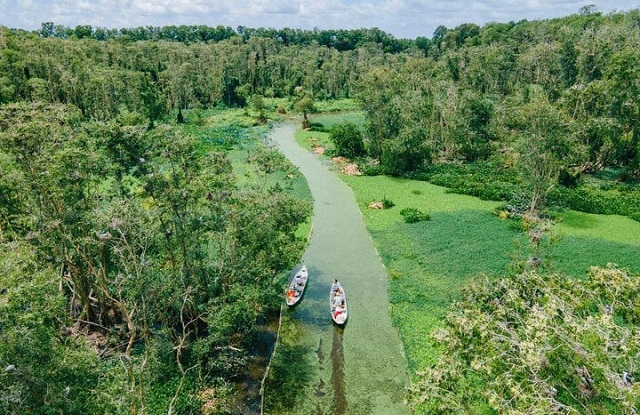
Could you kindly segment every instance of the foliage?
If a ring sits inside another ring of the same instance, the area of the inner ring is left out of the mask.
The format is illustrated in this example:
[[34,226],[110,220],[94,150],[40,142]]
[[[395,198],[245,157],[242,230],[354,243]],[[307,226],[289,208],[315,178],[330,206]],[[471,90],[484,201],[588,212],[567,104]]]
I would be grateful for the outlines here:
[[415,223],[423,221],[427,221],[430,220],[430,215],[416,208],[403,208],[400,212],[404,219],[405,223]]
[[[163,412],[178,401],[186,411],[194,408],[195,379],[205,379],[224,388],[229,380],[225,370],[242,368],[247,357],[241,348],[251,341],[256,320],[272,306],[278,286],[274,276],[289,265],[303,248],[296,231],[310,209],[288,196],[290,172],[270,150],[251,146],[260,137],[245,128],[256,121],[224,107],[244,106],[252,96],[253,110],[269,119],[270,102],[289,103],[307,118],[309,112],[359,105],[367,119],[362,142],[372,162],[365,171],[430,180],[459,192],[535,210],[544,198],[548,207],[640,217],[638,190],[632,179],[639,177],[638,114],[638,11],[605,15],[587,9],[566,18],[438,28],[431,39],[398,40],[377,29],[313,31],[187,26],[104,29],[44,24],[37,34],[0,27],[0,231],[7,242],[26,248],[36,264],[32,276],[44,279],[32,295],[36,306],[51,295],[52,303],[37,316],[58,313],[38,330],[30,326],[7,340],[9,349],[20,340],[33,352],[33,337],[53,345],[33,390],[57,370],[84,371],[97,394],[85,398],[90,410],[103,395],[100,408],[112,413],[153,408]],[[379,198],[381,188],[399,208],[427,209],[435,219],[428,230],[398,222],[398,215],[384,209],[367,216],[388,268],[395,277],[391,289],[394,320],[402,331],[412,368],[426,368],[436,354],[419,341],[437,324],[462,281],[479,272],[502,275],[510,257],[529,256],[521,236],[490,214],[497,203],[466,199],[419,182],[420,194],[398,191],[390,178],[366,177],[374,190],[359,189],[361,201]],[[609,227],[596,236],[582,234],[602,228],[592,218],[559,211],[564,242],[545,257],[545,262],[581,276],[587,263],[607,258],[634,265],[634,242],[611,236]],[[93,371],[95,356],[86,350],[81,338],[105,338],[94,344],[108,368],[104,380]],[[613,181],[592,180],[592,174],[610,168],[625,172]],[[166,388],[148,393],[160,367],[167,369]],[[75,326],[82,337],[56,336],[55,328]],[[63,292],[51,292],[53,277],[61,268]],[[179,128],[164,124],[169,114],[184,114]],[[36,405],[42,396],[34,391],[24,405]],[[77,369],[59,355],[78,356]],[[240,161],[240,149],[250,149],[250,159]],[[45,396],[57,407],[60,394]],[[348,100],[319,103],[324,98]],[[26,394],[31,385],[16,386]],[[11,289],[31,287],[28,281]],[[11,258],[10,248],[0,258]]]
[[[379,171],[394,175],[417,174],[434,163],[500,160],[509,166],[526,161],[552,160],[547,165],[572,170],[572,174],[591,173],[607,167],[622,168],[627,179],[638,178],[637,86],[634,82],[638,60],[637,11],[604,15],[592,12],[548,20],[488,24],[483,27],[465,23],[455,28],[438,27],[432,39],[398,40],[377,29],[313,31],[189,26],[144,27],[108,30],[82,26],[73,29],[47,22],[35,35],[2,27],[7,52],[0,57],[0,102],[35,101],[70,104],[79,108],[83,116],[108,121],[124,111],[135,112],[148,119],[150,128],[172,112],[190,109],[207,110],[222,106],[235,107],[267,100],[305,104],[298,109],[306,119],[314,100],[341,99],[351,107],[356,101],[368,117],[364,142],[369,156],[380,162]],[[552,173],[547,181],[530,181],[532,196],[552,185],[555,170],[538,168],[529,169],[528,179],[533,171]],[[525,144],[534,136],[548,143],[544,157],[532,157],[524,152],[539,148]],[[324,111],[346,107],[334,100],[317,108]],[[532,209],[539,202],[532,197]],[[262,111],[254,106],[260,120]]]
[[[84,121],[77,110],[70,106],[25,103],[0,106],[0,169],[8,173],[0,182],[9,203],[3,206],[1,236],[20,250],[3,249],[0,258],[16,277],[4,278],[1,305],[10,311],[1,326],[10,327],[9,320],[24,320],[26,325],[5,331],[1,360],[13,368],[1,379],[13,395],[2,396],[3,404],[21,413],[48,400],[54,413],[62,405],[67,413],[75,413],[76,400],[85,411],[95,404],[104,412],[119,413],[124,407],[139,413],[194,411],[198,404],[194,397],[203,379],[224,384],[246,368],[248,347],[254,340],[259,319],[278,307],[280,285],[276,276],[296,262],[304,241],[296,236],[298,225],[307,220],[309,205],[287,194],[286,174],[291,167],[265,150],[249,185],[238,187],[226,151],[233,144],[250,142],[261,135],[231,127],[202,125],[200,138],[212,131],[233,132],[227,143],[206,143],[186,133],[193,127],[189,111],[183,126],[160,124],[148,130],[144,119],[126,114],[114,121]],[[103,380],[98,374],[98,356],[107,368]],[[23,312],[30,307],[34,308],[33,323]],[[43,390],[51,380],[61,389]],[[30,255],[12,256],[27,249]],[[29,382],[21,381],[28,370]],[[83,375],[87,383],[77,386]]]
[[219,126],[212,129],[200,129],[200,134],[203,135],[202,139],[204,143],[221,150],[229,150],[242,145],[247,138],[247,129],[240,125],[228,124],[230,125]]
[[521,185],[514,169],[506,168],[496,163],[482,162],[478,162],[471,164],[456,164],[450,163],[431,166],[421,173],[412,176],[418,179],[425,180],[437,185],[446,187],[456,193],[476,196],[484,200],[511,200],[520,190]]
[[303,114],[303,121],[302,128],[305,129],[310,127],[312,125],[308,119],[308,114],[316,112],[315,101],[313,95],[310,91],[305,91],[301,88],[299,86],[296,90],[296,98],[294,102],[294,108],[296,112]]
[[334,145],[336,154],[349,158],[361,157],[365,155],[365,148],[364,143],[360,129],[355,124],[349,123],[344,123],[333,126],[330,133],[330,138]]
[[586,183],[574,189],[561,188],[551,193],[550,198],[557,205],[584,212],[602,214],[616,214],[630,217],[637,216],[640,212],[640,193],[636,187],[622,184],[602,185]]
[[638,279],[626,271],[612,268],[592,268],[584,281],[571,279],[554,274],[542,275],[533,271],[494,281],[483,279],[470,284],[463,292],[463,296],[447,319],[446,327],[433,335],[443,349],[437,364],[422,375],[422,381],[414,391],[415,402],[421,410],[430,413],[477,413],[478,408],[487,407],[498,413],[521,414],[578,413],[586,414],[632,413],[640,397],[633,380],[637,373],[635,358],[640,346],[632,328],[640,316],[635,303],[640,293]]
[[64,331],[71,330],[72,321],[66,316],[65,299],[57,286],[58,270],[41,266],[36,260],[34,249],[23,243],[7,241],[0,233],[0,268],[4,274],[0,282],[0,395],[0,413],[36,413],[51,414],[63,412],[71,414],[96,413],[110,413],[109,403],[101,401],[93,392],[101,380],[98,358],[81,338],[66,336]]
[[[446,187],[456,193],[476,196],[486,200],[506,201],[510,206],[516,207],[518,211],[522,212],[529,209],[530,200],[526,197],[522,197],[527,193],[522,181],[516,174],[516,169],[490,162],[477,162],[470,164],[456,164],[450,163],[431,166],[421,173],[408,176],[416,179],[425,180],[438,185]],[[559,183],[550,190],[547,196],[547,203],[550,208],[565,208],[584,212],[600,214],[616,214],[633,218],[638,216],[640,207],[640,194],[636,186],[609,180],[593,180],[591,176],[587,176],[574,186],[564,186]]]
[[288,28],[281,29],[267,28],[251,28],[240,26],[235,30],[230,27],[219,26],[213,27],[202,25],[170,25],[159,27],[150,26],[115,29],[95,28],[89,25],[83,25],[73,28],[57,25],[53,22],[43,22],[40,30],[31,32],[43,38],[80,39],[93,39],[101,41],[113,40],[130,41],[142,41],[146,40],[190,43],[215,43],[235,38],[245,42],[255,39],[270,39],[280,42],[285,45],[298,45],[303,46],[313,43],[343,51],[353,50],[363,45],[373,43],[379,44],[388,52],[400,52],[409,46],[409,40],[394,39],[390,34],[376,28],[347,30],[343,29],[317,30],[308,30]]
[[251,97],[251,105],[254,111],[258,113],[257,117],[259,122],[264,122],[265,120],[265,106],[266,106],[263,95],[255,94]]

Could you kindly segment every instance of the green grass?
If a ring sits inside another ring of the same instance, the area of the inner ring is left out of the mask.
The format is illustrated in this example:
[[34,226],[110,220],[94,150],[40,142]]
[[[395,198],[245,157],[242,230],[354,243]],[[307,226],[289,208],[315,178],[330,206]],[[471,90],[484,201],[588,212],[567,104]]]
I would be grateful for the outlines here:
[[316,147],[320,146],[326,149],[332,149],[334,147],[329,138],[329,134],[328,133],[312,131],[307,131],[297,130],[295,136],[296,141],[304,148],[309,151],[311,151]]
[[631,219],[616,215],[599,215],[570,211],[564,211],[553,231],[558,235],[558,240],[552,251],[552,263],[554,268],[564,273],[575,276],[583,276],[590,266],[604,266],[608,263],[614,263],[635,273],[640,273],[640,258],[638,254],[640,246],[640,223]]
[[557,228],[559,232],[574,236],[599,239],[626,244],[636,244],[640,242],[640,234],[638,234],[638,223],[628,218],[616,215],[598,215],[573,211],[565,211],[560,218]]

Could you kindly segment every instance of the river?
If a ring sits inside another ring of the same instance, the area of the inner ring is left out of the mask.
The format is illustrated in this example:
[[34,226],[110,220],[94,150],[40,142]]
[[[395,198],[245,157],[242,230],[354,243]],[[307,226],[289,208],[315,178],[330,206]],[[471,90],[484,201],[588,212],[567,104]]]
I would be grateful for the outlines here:
[[[306,178],[313,197],[312,231],[308,248],[301,261],[309,268],[309,282],[303,299],[295,308],[284,310],[297,326],[295,342],[300,345],[298,359],[305,364],[298,367],[299,383],[295,403],[285,412],[299,414],[398,415],[408,413],[404,403],[409,383],[406,360],[398,332],[392,325],[388,310],[387,273],[366,229],[352,191],[332,170],[329,162],[299,146],[294,140],[295,126],[290,123],[282,123],[275,126],[270,135],[272,141]],[[329,286],[335,277],[344,285],[348,301],[349,317],[344,329],[332,324],[328,307]],[[267,383],[266,394],[277,388]],[[277,414],[266,407],[265,413]]]

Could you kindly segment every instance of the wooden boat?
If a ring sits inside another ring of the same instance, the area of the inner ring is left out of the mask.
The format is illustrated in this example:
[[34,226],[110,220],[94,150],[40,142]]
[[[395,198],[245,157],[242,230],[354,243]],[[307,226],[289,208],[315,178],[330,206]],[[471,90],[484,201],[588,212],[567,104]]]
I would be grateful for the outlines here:
[[338,325],[342,326],[346,323],[348,315],[347,300],[346,294],[343,288],[340,283],[335,280],[331,287],[329,301],[330,299],[330,307],[332,320]]
[[308,270],[304,264],[296,273],[291,280],[286,292],[286,302],[288,306],[292,306],[296,304],[301,300],[308,281]]

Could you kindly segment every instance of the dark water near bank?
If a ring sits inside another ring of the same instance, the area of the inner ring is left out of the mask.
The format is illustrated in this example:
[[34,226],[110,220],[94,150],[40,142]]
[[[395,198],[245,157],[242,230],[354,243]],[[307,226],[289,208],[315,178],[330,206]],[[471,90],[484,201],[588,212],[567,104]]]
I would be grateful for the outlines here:
[[259,415],[261,410],[261,399],[260,390],[266,367],[272,354],[275,346],[278,328],[279,315],[274,315],[266,318],[258,325],[258,337],[253,349],[249,351],[249,358],[245,372],[240,377],[234,381],[233,385],[235,393],[234,400],[231,405],[232,415]]
[[[281,124],[272,130],[271,139],[307,179],[314,201],[313,227],[309,246],[302,259],[309,269],[309,281],[304,298],[295,308],[284,310],[295,324],[294,337],[296,367],[291,380],[296,384],[295,397],[288,404],[287,411],[265,408],[265,413],[354,415],[367,414],[393,415],[407,413],[404,402],[408,385],[407,365],[398,333],[392,326],[388,311],[387,274],[369,236],[351,190],[330,169],[329,164],[298,146],[294,139],[295,125]],[[330,284],[335,277],[342,283],[346,291],[349,308],[349,320],[344,328],[337,327],[331,321],[328,302]],[[278,385],[267,385],[266,393],[284,393]]]

